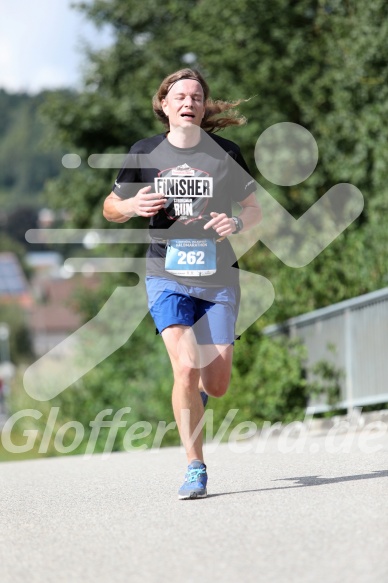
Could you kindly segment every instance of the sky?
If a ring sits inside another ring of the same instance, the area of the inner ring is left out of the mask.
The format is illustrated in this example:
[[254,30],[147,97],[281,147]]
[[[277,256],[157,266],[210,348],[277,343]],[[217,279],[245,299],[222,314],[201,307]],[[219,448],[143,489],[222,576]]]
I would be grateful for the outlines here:
[[24,92],[35,93],[45,89],[80,86],[82,75],[82,66],[85,61],[82,51],[82,44],[85,40],[94,48],[101,48],[110,44],[111,40],[108,29],[99,30],[78,11],[70,7],[74,0],[0,0],[0,87],[10,92]]

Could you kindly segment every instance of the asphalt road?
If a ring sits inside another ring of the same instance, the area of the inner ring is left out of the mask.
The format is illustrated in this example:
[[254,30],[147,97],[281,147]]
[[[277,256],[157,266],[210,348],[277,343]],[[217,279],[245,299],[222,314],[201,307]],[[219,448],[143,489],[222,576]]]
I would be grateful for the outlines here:
[[183,479],[185,458],[181,448],[113,454],[107,457],[96,455],[87,459],[80,456],[0,464],[0,579],[2,583],[67,582],[77,583],[122,582],[243,582],[387,583],[388,577],[388,434],[354,431],[330,440],[327,435],[312,435],[304,442],[287,436],[282,442],[279,436],[242,442],[232,449],[227,443],[207,453],[210,495],[205,500],[179,501],[176,492]]

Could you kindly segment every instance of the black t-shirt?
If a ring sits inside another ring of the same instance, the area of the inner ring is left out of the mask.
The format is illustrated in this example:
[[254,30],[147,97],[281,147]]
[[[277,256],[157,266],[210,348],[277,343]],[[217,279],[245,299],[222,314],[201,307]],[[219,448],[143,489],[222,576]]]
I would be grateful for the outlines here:
[[165,133],[141,140],[132,146],[123,168],[119,172],[113,190],[122,199],[135,196],[141,187],[152,185],[152,192],[163,192],[168,200],[165,208],[160,211],[150,219],[149,226],[152,242],[147,252],[147,275],[165,277],[176,280],[187,285],[212,286],[235,285],[238,281],[238,270],[231,267],[236,265],[236,256],[227,238],[217,244],[217,272],[212,275],[197,277],[174,276],[164,270],[164,259],[166,255],[166,239],[203,239],[210,238],[219,239],[218,235],[213,229],[203,230],[204,224],[211,219],[210,212],[226,213],[229,218],[232,214],[232,203],[241,201],[255,191],[255,186],[239,148],[236,144],[217,135],[201,131],[201,140],[198,145],[192,148],[177,148],[167,140]]

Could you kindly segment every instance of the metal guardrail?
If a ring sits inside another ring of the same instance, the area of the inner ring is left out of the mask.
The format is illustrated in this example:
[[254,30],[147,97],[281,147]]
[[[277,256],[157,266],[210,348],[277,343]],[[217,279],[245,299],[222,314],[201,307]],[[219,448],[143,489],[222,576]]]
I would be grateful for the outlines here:
[[[341,392],[340,401],[336,407],[350,409],[354,407],[388,402],[388,287],[380,290],[350,299],[288,320],[281,324],[266,327],[263,332],[270,337],[285,334],[291,337],[299,337],[306,346],[308,355],[306,365],[309,369],[318,361],[325,360],[344,372],[344,377],[341,383]],[[330,408],[324,400],[310,400],[307,410],[308,414],[326,411]],[[328,345],[334,345],[335,352],[328,351]]]

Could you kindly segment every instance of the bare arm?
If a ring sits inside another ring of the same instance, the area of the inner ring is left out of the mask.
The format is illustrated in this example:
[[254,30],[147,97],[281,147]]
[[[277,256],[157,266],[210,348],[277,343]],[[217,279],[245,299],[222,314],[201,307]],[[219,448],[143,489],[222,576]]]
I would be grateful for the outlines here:
[[165,206],[166,200],[163,194],[150,192],[152,186],[148,186],[139,190],[134,197],[126,199],[122,199],[112,191],[107,197],[104,202],[103,211],[103,215],[108,221],[120,223],[126,222],[135,215],[141,216],[149,218],[154,215]]
[[[256,198],[255,192],[251,194],[238,204],[243,208],[239,216],[243,223],[243,227],[241,231],[247,231],[260,222],[262,218],[262,213],[261,208]],[[204,227],[204,229],[213,228],[220,236],[224,237],[232,234],[236,230],[236,226],[232,218],[227,217],[226,213],[219,213],[213,212],[209,214],[213,217]]]
[[262,219],[262,211],[260,205],[257,200],[255,193],[252,193],[245,199],[238,204],[242,207],[242,211],[239,215],[239,217],[242,221],[244,226],[242,231],[246,231],[250,229],[254,226],[260,223]]

